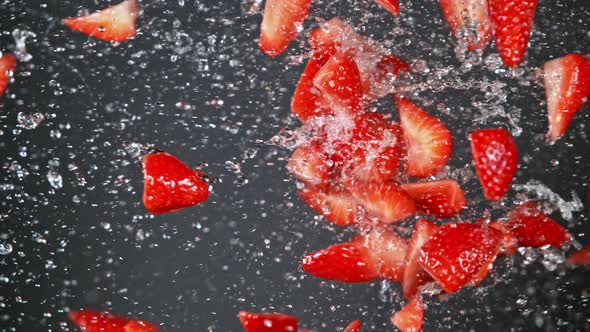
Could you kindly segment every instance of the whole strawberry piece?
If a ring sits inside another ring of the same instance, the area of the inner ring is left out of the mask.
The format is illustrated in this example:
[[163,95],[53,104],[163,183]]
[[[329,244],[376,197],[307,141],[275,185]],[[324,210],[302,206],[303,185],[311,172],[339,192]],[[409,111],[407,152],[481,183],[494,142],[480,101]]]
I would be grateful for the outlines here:
[[509,188],[517,168],[518,156],[517,148],[510,133],[504,129],[484,129],[475,131],[470,134],[471,146],[472,154],[477,174],[483,189],[485,197],[490,200],[499,200],[505,195]]
[[1,97],[9,83],[10,79],[10,74],[14,69],[16,65],[16,58],[11,54],[7,53],[3,53],[0,57],[0,97]]
[[297,25],[301,25],[308,15],[310,10],[311,0],[267,0],[265,5],[261,27],[261,32],[259,46],[262,51],[269,56],[274,57],[279,55],[287,48],[289,43],[297,37]]
[[243,311],[240,311],[239,318],[245,331],[246,332],[297,332],[298,319],[295,317],[279,313],[255,313]]
[[206,200],[209,195],[208,186],[200,177],[198,172],[190,168],[173,156],[164,152],[147,154],[143,159],[144,184],[143,203],[148,211],[155,214],[171,212],[177,210],[194,205]]
[[127,0],[118,4],[84,16],[67,18],[62,22],[71,29],[102,40],[112,42],[122,42],[134,36],[136,32],[136,20],[138,13],[136,0]]

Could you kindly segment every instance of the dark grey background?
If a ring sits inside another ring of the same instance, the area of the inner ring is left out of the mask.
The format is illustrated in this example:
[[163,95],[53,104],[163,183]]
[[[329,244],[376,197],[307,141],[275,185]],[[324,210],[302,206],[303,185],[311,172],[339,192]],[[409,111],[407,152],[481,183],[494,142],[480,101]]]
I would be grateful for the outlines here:
[[[163,1],[139,1],[141,12],[138,37],[115,48],[64,28],[57,19],[108,6],[108,1],[36,1],[0,0],[0,48],[14,48],[11,32],[16,28],[34,31],[38,37],[27,42],[33,61],[18,64],[16,80],[0,103],[1,184],[12,184],[0,193],[0,241],[14,246],[12,253],[0,257],[0,324],[2,331],[76,331],[65,316],[69,309],[93,308],[158,322],[164,331],[241,331],[236,315],[239,310],[279,311],[298,315],[304,326],[332,332],[353,319],[362,319],[366,331],[390,331],[389,315],[403,305],[399,286],[376,283],[352,285],[324,282],[305,275],[298,267],[301,255],[346,238],[350,232],[314,220],[314,214],[297,199],[295,183],[283,168],[289,151],[264,143],[283,128],[294,128],[298,122],[289,118],[289,100],[303,66],[289,64],[305,52],[303,37],[278,59],[265,58],[256,46],[261,16],[244,14],[240,1]],[[540,1],[525,69],[529,87],[479,67],[463,75],[423,75],[415,78],[434,88],[459,76],[462,81],[487,79],[503,81],[510,96],[503,105],[513,114],[519,113],[523,134],[517,138],[522,160],[515,184],[538,178],[568,201],[572,190],[584,199],[590,167],[588,111],[578,114],[567,135],[553,146],[545,145],[542,135],[546,130],[544,93],[535,71],[545,60],[572,52],[590,53],[590,3],[586,0]],[[483,331],[590,330],[589,302],[590,286],[585,269],[548,271],[537,261],[525,267],[519,255],[512,266],[507,258],[498,262],[497,276],[488,279],[482,288],[466,289],[445,300],[431,299],[426,310],[425,330]],[[459,66],[453,51],[454,43],[435,0],[402,1],[402,15],[397,20],[369,1],[314,1],[312,16],[326,18],[338,15],[360,25],[362,33],[388,42],[388,49],[409,60],[423,59],[431,66]],[[168,215],[150,216],[141,206],[142,176],[139,162],[123,149],[132,142],[156,146],[195,166],[207,161],[206,172],[219,178],[209,202]],[[482,91],[447,89],[441,92],[421,92],[413,98],[427,110],[440,116],[453,131],[456,146],[451,164],[462,168],[470,163],[467,130],[506,124],[505,118],[495,116],[480,124],[473,121],[479,114],[470,104],[486,96]],[[465,220],[480,216],[483,208],[490,208],[495,218],[507,208],[485,202],[474,177],[465,183],[470,204]],[[555,215],[584,244],[590,243],[587,207],[568,222]],[[59,157],[63,188],[53,190],[46,179],[48,160]],[[18,127],[17,113],[44,113],[45,119],[34,131]],[[376,105],[382,111],[395,113],[388,98]],[[14,162],[30,173],[19,179]],[[241,164],[241,174],[225,164],[229,161]],[[62,138],[51,138],[50,131],[59,130]],[[486,54],[497,53],[491,45]],[[306,21],[307,31],[314,19]]]

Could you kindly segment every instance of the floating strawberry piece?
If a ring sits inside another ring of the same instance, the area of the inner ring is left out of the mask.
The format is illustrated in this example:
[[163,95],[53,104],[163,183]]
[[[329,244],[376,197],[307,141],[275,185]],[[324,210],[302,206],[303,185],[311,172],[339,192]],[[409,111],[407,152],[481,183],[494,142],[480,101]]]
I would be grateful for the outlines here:
[[397,75],[401,72],[407,72],[411,71],[411,66],[407,62],[400,58],[392,55],[383,55],[380,59],[377,65],[378,72],[376,80],[380,81],[386,78],[387,74]]
[[125,325],[124,330],[124,332],[157,332],[159,331],[156,326],[144,321],[130,321]]
[[541,247],[546,245],[550,245],[555,247],[560,248],[567,242],[572,239],[571,235],[561,225],[551,218],[543,213],[534,203],[530,202],[522,205],[517,208],[508,215],[509,225],[510,228],[518,240],[519,246],[532,247]]
[[419,332],[422,330],[424,314],[424,306],[422,302],[419,297],[414,297],[399,311],[394,314],[391,318],[392,324],[396,326],[401,332]]
[[190,168],[173,156],[164,152],[159,152],[146,155],[143,160],[144,184],[143,203],[148,211],[155,214],[171,212],[177,210],[200,203],[208,198],[209,194],[208,186],[200,177],[198,172]]
[[312,141],[307,144],[301,145],[295,150],[288,163],[287,168],[296,178],[312,187],[319,187],[325,190],[331,167],[327,157],[317,141]]
[[363,91],[360,73],[356,63],[347,55],[340,52],[336,52],[317,73],[313,80],[315,87],[317,87],[321,94],[327,97],[331,105],[338,105],[345,106],[347,110],[353,113],[363,109],[362,101]]
[[317,73],[331,57],[329,53],[319,51],[321,52],[315,52],[310,58],[300,78],[291,102],[291,112],[297,115],[301,121],[305,122],[309,118],[312,116],[325,114],[329,112],[319,106],[319,92],[313,84],[313,79]]
[[485,129],[472,132],[470,135],[472,155],[475,163],[476,172],[483,188],[485,197],[490,200],[499,200],[505,195],[509,188],[513,177],[516,172],[518,160],[518,153],[517,148],[510,133],[504,129]]
[[16,58],[12,54],[4,53],[0,52],[1,56],[0,57],[0,96],[2,96],[5,90],[9,83],[11,76],[11,72],[13,72],[17,62]]
[[297,332],[298,319],[296,317],[278,313],[255,313],[243,311],[240,311],[239,318],[245,331],[248,332]]
[[421,248],[419,260],[420,265],[435,279],[446,292],[453,293],[468,284],[483,269],[487,269],[494,262],[499,251],[502,233],[494,228],[467,223],[452,223],[440,227]]
[[401,187],[415,202],[418,209],[422,212],[436,217],[443,218],[451,217],[461,212],[466,205],[464,194],[460,186],[456,181],[449,179],[425,182],[401,184]]
[[435,117],[430,115],[422,110],[410,101],[404,98],[395,97],[400,116],[400,120],[408,146],[408,160],[407,173],[409,176],[422,177],[426,177],[434,174],[440,170],[450,158],[452,151],[452,140],[451,133],[443,123]]
[[329,221],[339,226],[345,226],[356,223],[357,215],[359,214],[358,203],[351,194],[345,191],[331,191],[325,192],[318,189],[310,188],[305,188],[299,191],[299,196],[313,209],[324,216]]
[[421,249],[424,243],[428,241],[437,231],[438,227],[433,223],[424,219],[419,219],[415,225],[405,258],[406,266],[404,272],[402,283],[403,294],[406,299],[411,299],[417,292],[419,287],[430,281],[433,281],[432,277],[419,265],[418,260]]
[[397,0],[374,0],[376,3],[380,5],[392,14],[392,15],[397,16],[398,13],[400,8],[398,3]]
[[369,249],[370,266],[373,266],[380,278],[386,279],[390,281],[399,282],[402,280],[404,270],[406,265],[405,260],[407,249],[407,241],[396,234],[392,232],[377,230],[373,230],[368,234],[357,238],[357,241],[362,241]]
[[313,30],[309,33],[308,41],[312,48],[317,51],[321,51],[334,54],[341,45],[343,41],[350,41],[351,43],[360,45],[365,44],[364,38],[360,35],[356,33],[352,27],[336,17],[320,24],[320,27]]
[[152,324],[144,321],[136,321],[121,317],[119,317],[106,313],[102,313],[89,310],[82,310],[80,311],[74,311],[69,313],[69,316],[73,323],[77,325],[83,332],[158,332],[158,328]]
[[136,32],[136,20],[138,13],[136,4],[136,0],[127,0],[115,5],[88,15],[76,17],[67,18],[63,20],[64,24],[73,30],[105,41],[114,42],[120,42],[125,41],[134,36]]
[[546,62],[544,66],[544,78],[547,102],[549,125],[549,130],[548,134],[551,140],[555,141],[561,137],[566,131],[568,126],[575,114],[581,107],[590,94],[590,58],[577,54],[567,54],[569,55]]
[[488,226],[496,229],[502,232],[502,239],[499,254],[507,255],[511,255],[515,254],[518,248],[518,240],[514,234],[510,229],[510,226],[507,224],[494,221],[489,221]]
[[394,182],[382,182],[353,180],[347,182],[347,187],[360,204],[366,209],[368,213],[378,218],[384,223],[389,224],[405,218],[412,215],[417,211],[415,203],[409,195]]
[[533,23],[536,7],[539,0],[488,0],[489,4],[489,16],[491,20],[494,39],[496,46],[505,65],[512,67],[516,66],[521,63],[525,55]]
[[587,246],[576,252],[572,254],[568,257],[567,262],[572,265],[589,265],[590,263],[590,245],[587,245]]
[[301,25],[308,15],[310,10],[311,0],[267,0],[265,5],[261,27],[261,32],[259,46],[262,51],[269,56],[274,57],[280,55],[287,48],[289,43],[295,39],[298,33],[298,25]]
[[352,322],[342,331],[345,332],[361,332],[361,322],[360,320],[356,320]]
[[[489,40],[491,33],[491,25],[488,16],[488,0],[463,0],[459,1],[453,0],[440,0],[440,5],[445,18],[452,31],[456,38],[465,39],[468,44],[468,50],[473,51],[479,49],[484,50]],[[470,33],[475,30],[476,34]]]

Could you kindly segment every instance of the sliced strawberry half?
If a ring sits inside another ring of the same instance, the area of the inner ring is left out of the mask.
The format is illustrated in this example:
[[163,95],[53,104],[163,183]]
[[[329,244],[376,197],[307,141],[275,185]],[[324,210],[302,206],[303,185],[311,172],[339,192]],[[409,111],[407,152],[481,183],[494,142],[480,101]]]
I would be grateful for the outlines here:
[[9,83],[13,72],[16,66],[17,61],[15,57],[11,54],[7,53],[1,53],[0,60],[0,96],[2,96],[5,90]]
[[453,293],[465,286],[483,269],[489,270],[490,266],[495,260],[499,251],[502,232],[490,227],[483,227],[473,224],[460,222],[448,224],[440,227],[436,233],[422,246],[419,257],[419,263],[437,282],[446,292]]
[[67,18],[63,20],[64,24],[71,29],[96,38],[102,40],[112,42],[120,42],[125,41],[134,36],[136,32],[136,20],[138,13],[136,0],[127,0],[118,4],[85,16]]
[[472,155],[475,163],[476,172],[483,189],[485,197],[490,200],[499,200],[505,195],[509,188],[517,168],[518,158],[518,153],[517,148],[510,133],[504,129],[483,129],[472,132],[470,135]]
[[267,0],[264,9],[259,46],[262,51],[269,56],[274,57],[280,55],[288,46],[288,44],[296,38],[298,33],[298,28],[308,16],[311,4],[311,0]]
[[299,191],[299,196],[313,209],[324,216],[329,221],[339,226],[345,226],[357,223],[357,218],[360,212],[359,209],[359,205],[352,195],[346,191],[329,191],[325,192],[314,188],[305,188]]
[[239,318],[243,327],[246,332],[297,332],[298,319],[296,317],[278,313],[255,313],[244,311],[240,311]]
[[590,263],[590,245],[586,246],[580,250],[572,254],[568,257],[567,262],[571,265],[589,265]]
[[581,107],[590,94],[590,58],[577,54],[569,54],[563,57],[546,62],[544,66],[544,80],[547,102],[549,125],[549,130],[548,135],[553,142],[559,139],[566,131],[568,126],[575,114]]
[[360,320],[356,320],[352,322],[342,331],[345,332],[361,332],[361,326],[362,328],[361,322]]
[[415,202],[418,209],[422,212],[436,217],[443,218],[451,217],[461,212],[466,207],[466,202],[463,191],[460,186],[455,180],[447,179],[425,182],[401,184],[401,188],[408,193]]
[[308,61],[306,66],[300,78],[291,101],[291,112],[297,115],[300,120],[304,122],[309,118],[313,116],[327,114],[329,111],[320,107],[319,100],[319,91],[313,84],[313,79],[317,73],[325,64],[330,59],[330,53],[320,51],[318,52],[314,52]]
[[550,245],[559,248],[572,239],[572,236],[561,225],[551,218],[543,213],[536,204],[529,202],[518,207],[508,215],[508,221],[509,227],[518,240],[519,246],[532,247],[541,247],[546,245]]
[[422,331],[423,322],[424,314],[424,305],[419,297],[413,297],[402,309],[391,316],[391,320],[392,324],[398,328],[402,332],[418,332]]
[[346,107],[351,113],[355,113],[363,108],[362,100],[363,90],[360,73],[356,63],[348,55],[338,52],[333,55],[317,73],[313,80],[314,85],[320,92],[324,96],[328,99],[329,104],[324,106],[338,105]]
[[521,63],[525,55],[533,23],[538,0],[488,0],[489,4],[489,15],[491,20],[494,39],[496,46],[505,65],[512,67],[516,66]]
[[312,187],[318,187],[326,190],[331,166],[327,157],[317,141],[310,141],[308,144],[302,145],[296,148],[287,165],[287,168],[291,174],[301,181]]
[[[446,21],[450,27],[453,34],[458,38],[464,39],[468,44],[468,50],[473,51],[479,49],[484,50],[489,40],[491,33],[491,24],[488,15],[488,0],[463,0],[459,1],[453,0],[440,0],[440,5]],[[469,32],[476,32],[475,34]]]
[[452,139],[451,134],[447,127],[437,118],[428,114],[407,99],[399,97],[395,98],[400,116],[400,120],[408,146],[407,174],[410,176],[421,177],[426,177],[434,174],[440,170],[448,161],[452,152]]
[[88,332],[98,332],[102,331],[115,332],[159,332],[158,328],[154,325],[145,321],[135,321],[122,317],[118,317],[110,314],[97,312],[90,310],[82,310],[80,311],[74,311],[69,313],[69,319],[83,331]]
[[432,277],[419,265],[418,260],[421,248],[430,238],[433,235],[437,232],[438,228],[434,223],[424,219],[419,219],[415,225],[405,258],[406,265],[403,276],[402,284],[403,294],[406,299],[411,299],[417,292],[419,287],[428,282],[433,281]]
[[148,211],[155,214],[170,212],[194,205],[206,200],[209,195],[208,185],[201,179],[198,172],[190,168],[175,157],[165,152],[159,152],[157,153],[147,154],[143,159],[144,184],[143,203]]
[[397,16],[398,13],[400,8],[398,3],[397,0],[374,0],[375,2],[384,8],[392,14],[392,15]]
[[347,187],[360,204],[365,208],[368,213],[378,218],[384,223],[389,224],[405,218],[414,214],[417,210],[416,206],[412,198],[394,182],[376,182],[372,181],[368,182],[357,180],[347,181]]

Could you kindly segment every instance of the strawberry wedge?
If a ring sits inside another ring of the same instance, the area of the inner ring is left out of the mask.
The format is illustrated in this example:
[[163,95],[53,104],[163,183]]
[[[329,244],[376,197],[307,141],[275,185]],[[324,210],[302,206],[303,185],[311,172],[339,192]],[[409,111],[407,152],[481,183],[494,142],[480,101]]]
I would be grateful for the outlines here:
[[298,328],[298,320],[296,317],[278,313],[255,313],[244,311],[240,311],[239,318],[245,332],[297,332]]
[[374,1],[392,14],[392,15],[397,16],[399,12],[400,8],[398,3],[397,0],[374,0]]
[[360,111],[363,107],[362,99],[363,91],[360,72],[354,60],[349,56],[341,52],[337,52],[331,57],[317,73],[313,80],[314,86],[319,90],[321,95],[327,98],[327,106],[339,106],[344,107],[352,114]]
[[304,145],[297,147],[290,159],[287,165],[287,170],[299,180],[311,187],[318,187],[322,189],[327,189],[327,182],[331,168],[327,157],[317,141],[312,141]]
[[422,331],[423,322],[424,314],[424,305],[419,297],[413,297],[402,309],[391,316],[391,320],[392,324],[398,328],[402,332],[418,332]]
[[546,245],[550,245],[559,248],[572,239],[572,236],[561,225],[551,218],[543,213],[536,204],[529,202],[518,207],[507,216],[509,228],[516,237],[518,241],[518,246],[533,247],[541,247]]
[[372,181],[368,182],[356,180],[347,181],[346,186],[357,200],[366,210],[369,214],[376,217],[384,223],[390,224],[410,216],[416,213],[417,209],[413,200],[400,186],[393,182],[378,182]]
[[[441,0],[439,1],[444,17],[456,38],[466,40],[469,52],[479,49],[483,51],[488,43],[491,33],[491,26],[488,14],[488,0]],[[469,33],[474,30],[476,33]]]
[[269,56],[276,57],[285,51],[289,43],[295,39],[298,33],[298,28],[308,16],[311,4],[311,0],[267,0],[264,9],[259,46],[262,51]]
[[118,4],[85,16],[73,17],[64,19],[63,23],[71,29],[96,38],[102,40],[110,42],[120,42],[125,41],[134,36],[136,32],[136,20],[138,13],[136,0],[127,0]]
[[342,331],[345,332],[361,332],[361,326],[362,328],[361,322],[360,320],[356,320],[352,322]]
[[90,332],[108,331],[109,332],[159,332],[158,328],[154,325],[148,322],[139,320],[139,321],[132,320],[122,317],[118,317],[110,314],[97,312],[90,310],[83,310],[79,311],[74,311],[69,313],[70,320],[83,331]]
[[548,135],[551,141],[555,141],[561,137],[566,131],[569,124],[576,113],[590,94],[590,57],[577,54],[567,54],[569,55],[546,62],[544,66],[544,82],[546,94],[549,124],[549,130]]
[[419,287],[433,280],[427,272],[419,265],[418,260],[421,248],[437,231],[438,227],[433,223],[424,219],[419,219],[415,225],[405,258],[406,266],[404,272],[402,283],[403,294],[406,299],[411,299],[417,292]]
[[13,72],[17,62],[16,58],[12,54],[6,53],[1,53],[0,60],[0,96],[2,96],[5,90],[9,83]]
[[357,217],[360,213],[359,205],[352,195],[346,191],[335,191],[331,190],[326,192],[320,190],[316,188],[305,188],[298,192],[303,201],[318,213],[324,216],[329,221],[338,226],[345,226],[357,223]]
[[401,187],[414,200],[419,211],[429,215],[441,218],[446,218],[451,217],[461,212],[466,207],[466,201],[462,190],[457,182],[450,179],[444,180],[402,184]]
[[326,52],[319,51],[314,53],[309,59],[300,78],[291,101],[291,112],[294,114],[303,122],[313,116],[329,114],[329,111],[320,107],[319,100],[319,90],[313,85],[313,80],[318,71],[320,70],[329,59],[331,55]]
[[586,246],[580,250],[570,255],[567,260],[568,264],[573,265],[590,265],[590,245]]

